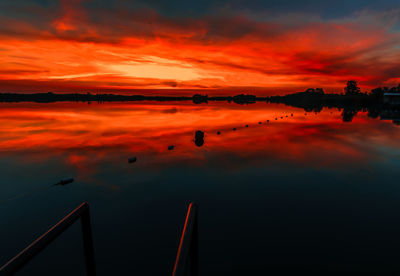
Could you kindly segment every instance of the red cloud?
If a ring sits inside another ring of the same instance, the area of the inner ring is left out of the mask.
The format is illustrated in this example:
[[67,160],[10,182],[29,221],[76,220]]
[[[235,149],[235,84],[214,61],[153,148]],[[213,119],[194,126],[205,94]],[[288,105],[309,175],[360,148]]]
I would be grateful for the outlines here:
[[247,87],[287,87],[291,90],[312,86],[324,86],[340,88],[347,79],[358,79],[363,86],[370,87],[397,80],[399,76],[399,66],[397,62],[400,57],[398,49],[399,33],[376,23],[382,20],[382,15],[366,14],[340,21],[288,22],[271,19],[265,22],[254,21],[244,17],[211,17],[195,19],[185,18],[166,18],[148,9],[135,11],[115,10],[111,12],[100,8],[86,10],[84,1],[62,1],[56,17],[47,16],[39,23],[0,17],[0,22],[5,28],[0,31],[0,57],[3,63],[0,73],[0,90],[4,91],[13,86],[17,87],[25,83],[57,89],[64,87],[77,88],[164,88],[169,87],[184,88]]

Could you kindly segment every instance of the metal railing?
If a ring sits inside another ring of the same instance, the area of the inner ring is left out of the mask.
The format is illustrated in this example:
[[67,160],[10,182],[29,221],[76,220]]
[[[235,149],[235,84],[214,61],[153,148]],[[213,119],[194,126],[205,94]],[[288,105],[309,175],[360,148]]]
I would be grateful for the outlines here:
[[188,274],[194,276],[198,276],[198,228],[197,209],[197,205],[192,202],[189,206],[183,231],[181,238],[175,263],[172,275],[175,276],[182,276]]
[[[84,202],[41,236],[29,245],[13,258],[0,268],[0,276],[4,276],[13,275],[21,269],[26,264],[44,249],[75,222],[80,218],[82,227],[83,243],[87,276],[95,276],[96,274],[92,234],[91,228],[89,207],[88,203]],[[172,276],[182,276],[188,274],[194,276],[198,276],[198,230],[197,205],[192,202],[189,206],[174,266]]]
[[85,256],[86,270],[88,276],[93,276],[96,274],[95,267],[93,243],[90,219],[89,206],[87,202],[84,202],[41,236],[23,250],[8,262],[0,268],[0,276],[5,276],[12,275],[18,271],[34,257],[44,249],[75,222],[80,218],[81,220],[84,252]]

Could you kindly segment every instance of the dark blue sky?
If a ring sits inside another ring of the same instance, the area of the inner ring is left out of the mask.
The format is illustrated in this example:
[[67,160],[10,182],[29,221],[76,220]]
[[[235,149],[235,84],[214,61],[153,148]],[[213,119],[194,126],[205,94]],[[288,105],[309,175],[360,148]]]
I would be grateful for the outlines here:
[[[85,6],[93,8],[101,8],[118,9],[122,7],[129,10],[134,10],[146,8],[150,8],[167,17],[185,17],[192,16],[199,17],[209,15],[216,15],[220,13],[229,13],[238,14],[245,12],[248,14],[261,12],[282,14],[295,13],[306,13],[318,15],[327,19],[346,17],[360,10],[366,10],[380,11],[390,9],[400,9],[400,1],[396,0],[383,0],[379,1],[371,0],[341,0],[331,1],[309,0],[254,0],[250,1],[242,0],[235,0],[231,1],[225,0],[203,0],[193,1],[171,0],[167,1],[155,0],[138,0],[134,1],[112,0],[93,0],[91,1],[80,1]],[[1,9],[0,13],[4,15],[17,12],[10,7],[22,7],[38,6],[45,7],[56,11],[60,6],[58,2],[53,0],[21,0],[17,1],[11,0],[2,0],[0,4]],[[69,2],[77,2],[76,0],[72,0]]]

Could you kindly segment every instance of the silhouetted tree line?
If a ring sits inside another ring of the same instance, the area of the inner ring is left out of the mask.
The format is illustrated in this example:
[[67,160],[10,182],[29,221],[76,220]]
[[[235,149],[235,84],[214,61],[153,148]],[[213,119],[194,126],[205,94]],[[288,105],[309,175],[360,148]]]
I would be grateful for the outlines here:
[[400,84],[396,87],[390,87],[392,88],[386,87],[382,87],[376,88],[371,90],[371,95],[377,98],[383,98],[383,95],[386,93],[400,93]]
[[241,94],[233,96],[223,96],[209,97],[208,95],[195,94],[192,98],[194,104],[208,103],[208,101],[224,101],[233,102],[239,104],[250,104],[254,103],[258,101],[265,101],[268,99],[265,97],[256,97],[255,95]]
[[100,103],[104,102],[143,101],[192,101],[197,104],[206,103],[209,101],[222,101],[233,102],[239,104],[251,104],[260,101],[275,103],[282,103],[291,106],[302,108],[308,112],[320,112],[324,107],[335,108],[342,110],[343,121],[350,122],[358,112],[362,110],[367,111],[369,116],[373,118],[377,118],[383,114],[387,117],[394,116],[398,116],[400,105],[393,105],[384,101],[384,96],[386,92],[392,95],[400,94],[400,86],[390,88],[383,87],[372,89],[370,93],[362,93],[356,81],[350,79],[344,89],[344,94],[326,94],[322,88],[310,88],[303,92],[296,93],[283,96],[262,97],[258,97],[254,95],[242,94],[231,96],[212,96],[196,94],[191,97],[187,96],[181,96],[177,97],[169,96],[120,95],[114,94],[93,94],[89,93],[83,94],[76,93],[72,94],[56,94],[51,92],[45,93],[22,94],[14,93],[0,93],[0,102],[35,102],[46,103],[62,101],[79,102],[96,102]]
[[309,94],[311,93],[312,94],[317,94],[321,95],[325,94],[324,90],[321,88],[310,88],[305,91],[305,92]]
[[285,95],[286,96],[274,96],[269,98],[268,101],[274,103],[283,103],[287,105],[302,108],[308,112],[320,112],[324,107],[331,108],[336,108],[342,111],[342,117],[344,122],[351,122],[354,117],[361,111],[368,112],[368,116],[372,118],[393,118],[394,122],[397,122],[397,117],[400,113],[400,105],[394,105],[387,103],[383,100],[385,93],[398,93],[400,98],[400,86],[389,88],[387,87],[372,89],[370,93],[362,93],[355,80],[348,81],[344,90],[344,94],[325,94],[323,90],[310,88],[303,92]]
[[63,101],[74,102],[105,102],[128,101],[174,101],[191,100],[193,97],[178,96],[180,97],[162,96],[154,96],[132,95],[104,94],[93,94],[89,93],[83,94],[76,93],[72,94],[57,94],[50,92],[46,93],[21,94],[17,93],[0,93],[0,102],[32,102],[47,103]]
[[206,103],[209,101],[223,101],[232,102],[240,104],[251,104],[260,101],[266,101],[267,97],[258,97],[251,95],[242,94],[234,96],[218,96],[210,97],[207,95],[196,94],[192,96],[155,96],[133,95],[103,94],[94,94],[88,93],[84,94],[80,93],[68,94],[57,94],[50,92],[46,93],[21,94],[17,93],[0,93],[0,102],[32,102],[47,103],[63,101],[74,102],[96,102],[100,103],[105,102],[142,101],[192,101],[197,104]]

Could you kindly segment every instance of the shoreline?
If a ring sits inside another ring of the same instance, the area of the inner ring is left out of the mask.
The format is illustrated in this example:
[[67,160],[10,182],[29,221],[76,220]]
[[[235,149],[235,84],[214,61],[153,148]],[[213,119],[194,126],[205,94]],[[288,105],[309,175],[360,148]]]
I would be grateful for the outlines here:
[[192,96],[156,96],[134,95],[103,94],[80,93],[58,94],[50,92],[46,93],[34,93],[30,94],[14,93],[0,93],[0,102],[34,102],[41,103],[64,102],[121,102],[144,101],[157,101],[161,102],[170,101],[192,101],[195,103],[206,103],[209,101],[223,101],[232,102],[240,104],[249,104],[257,102],[267,101],[269,97],[259,97],[252,95],[247,95],[243,94],[231,96],[211,96],[196,94]]
[[337,105],[342,103],[357,102],[369,103],[378,99],[374,96],[366,94],[351,95],[337,94],[320,94],[304,92],[300,92],[291,94],[271,96],[259,96],[247,94],[241,94],[230,96],[212,96],[196,94],[192,96],[165,96],[157,95],[153,96],[137,95],[104,94],[78,93],[57,94],[50,92],[45,93],[34,93],[30,94],[16,93],[0,93],[0,102],[36,102],[41,103],[64,102],[114,102],[119,101],[123,102],[128,101],[192,101],[195,103],[206,103],[209,101],[223,101],[232,102],[240,104],[251,104],[256,102],[285,103],[302,105],[308,103],[322,103],[325,105]]

